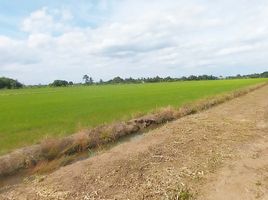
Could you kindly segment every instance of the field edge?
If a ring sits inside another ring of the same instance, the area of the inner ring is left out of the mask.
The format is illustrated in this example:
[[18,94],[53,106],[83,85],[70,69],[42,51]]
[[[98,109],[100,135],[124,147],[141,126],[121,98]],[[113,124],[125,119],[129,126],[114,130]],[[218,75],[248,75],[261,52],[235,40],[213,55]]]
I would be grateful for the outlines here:
[[161,125],[169,121],[173,121],[182,117],[202,111],[248,93],[264,86],[268,84],[266,81],[265,83],[259,84],[234,91],[225,93],[221,95],[216,95],[215,97],[199,100],[192,103],[182,106],[178,109],[171,107],[159,109],[159,110],[136,119],[133,119],[129,121],[105,125],[83,131],[61,139],[51,139],[45,140],[39,144],[19,149],[16,150],[6,155],[0,157],[0,177],[4,177],[17,172],[20,170],[34,167],[39,163],[45,161],[50,162],[56,160],[62,160],[62,162],[55,162],[60,166],[66,163],[67,159],[69,163],[73,159],[75,154],[115,142],[119,139],[128,135],[135,134],[145,131],[147,129]]

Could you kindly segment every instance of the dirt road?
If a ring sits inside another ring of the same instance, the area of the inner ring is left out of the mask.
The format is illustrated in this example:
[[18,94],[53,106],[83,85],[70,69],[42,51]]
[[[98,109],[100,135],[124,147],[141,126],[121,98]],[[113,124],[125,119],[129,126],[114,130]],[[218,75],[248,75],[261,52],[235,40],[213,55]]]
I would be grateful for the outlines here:
[[0,189],[0,199],[120,199],[172,199],[173,195],[187,188],[197,199],[212,200],[233,199],[237,200],[258,199],[268,199],[268,85],[253,92],[201,113],[189,116],[167,124],[146,134],[145,136],[117,146],[95,157],[66,166],[47,176],[37,176],[33,179],[29,179],[20,184]]

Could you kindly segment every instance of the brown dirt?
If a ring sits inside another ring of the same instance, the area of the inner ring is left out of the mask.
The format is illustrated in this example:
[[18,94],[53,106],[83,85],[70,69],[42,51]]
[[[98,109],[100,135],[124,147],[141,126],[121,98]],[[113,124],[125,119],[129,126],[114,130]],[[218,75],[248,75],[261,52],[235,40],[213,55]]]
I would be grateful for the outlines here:
[[268,91],[268,86],[267,86],[201,113],[185,117],[165,125],[148,133],[143,137],[119,145],[101,154],[86,160],[64,167],[49,175],[30,177],[21,184],[0,188],[0,199],[105,199],[169,199],[177,188],[188,188],[199,199],[268,199],[268,189]]

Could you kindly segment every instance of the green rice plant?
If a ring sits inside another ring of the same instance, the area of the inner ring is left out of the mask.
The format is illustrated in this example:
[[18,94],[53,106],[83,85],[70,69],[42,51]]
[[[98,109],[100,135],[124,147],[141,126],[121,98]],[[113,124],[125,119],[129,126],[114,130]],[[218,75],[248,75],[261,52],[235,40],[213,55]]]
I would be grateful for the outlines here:
[[[146,114],[163,107],[171,106],[177,108],[200,99],[206,98],[267,81],[267,79],[243,79],[239,80],[196,81],[164,83],[144,84],[112,85],[78,87],[56,88],[38,88],[14,90],[4,90],[0,91],[0,156],[15,149],[40,142],[47,138],[59,138],[63,136],[67,136],[85,129],[92,128],[103,124],[107,124],[120,121],[125,121],[140,113]],[[53,158],[53,151],[51,155]]]

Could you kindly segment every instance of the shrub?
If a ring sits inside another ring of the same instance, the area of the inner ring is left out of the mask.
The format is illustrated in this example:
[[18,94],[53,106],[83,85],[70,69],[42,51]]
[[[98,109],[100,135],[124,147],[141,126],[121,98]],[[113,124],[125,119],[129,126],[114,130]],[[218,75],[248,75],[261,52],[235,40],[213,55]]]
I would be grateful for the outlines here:
[[50,84],[50,86],[55,87],[65,87],[69,85],[69,82],[64,80],[55,80],[54,82]]
[[16,80],[9,78],[4,77],[0,77],[0,89],[13,89],[22,88],[23,86],[24,85]]

